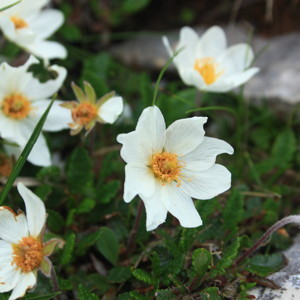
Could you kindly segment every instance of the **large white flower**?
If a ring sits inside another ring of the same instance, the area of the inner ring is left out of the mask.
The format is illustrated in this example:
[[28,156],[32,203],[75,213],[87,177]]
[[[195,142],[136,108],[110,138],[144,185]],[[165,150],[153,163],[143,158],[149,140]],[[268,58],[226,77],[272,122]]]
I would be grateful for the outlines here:
[[7,39],[15,43],[29,52],[39,57],[46,59],[61,58],[65,58],[67,54],[66,49],[59,43],[52,41],[46,41],[46,39],[52,35],[62,24],[64,19],[63,15],[60,11],[53,9],[42,10],[43,7],[48,4],[50,0],[22,0],[20,3],[0,13],[0,27]]
[[[260,70],[255,67],[249,68],[253,61],[254,55],[250,46],[246,44],[237,44],[228,48],[225,34],[222,28],[217,26],[213,26],[206,31],[201,37],[190,27],[183,27],[180,32],[180,36],[179,41],[176,47],[176,51],[182,49],[174,59],[174,63],[178,71],[181,78],[185,84],[194,86],[200,90],[219,92],[226,92],[243,84],[256,74]],[[163,37],[164,44],[170,56],[175,55],[167,38]]]
[[18,190],[25,203],[26,209],[26,215],[20,211],[17,214],[7,206],[0,206],[0,292],[7,292],[13,290],[8,300],[12,300],[24,296],[27,289],[31,289],[36,285],[37,277],[37,271],[41,270],[46,276],[50,276],[52,265],[48,257],[53,251],[56,246],[63,242],[57,239],[53,239],[43,244],[43,236],[46,217],[46,213],[44,203],[33,193],[21,183],[18,183]]
[[[49,104],[49,97],[59,90],[66,76],[66,69],[55,65],[49,68],[57,74],[57,78],[43,83],[39,82],[28,70],[31,65],[38,62],[37,58],[31,57],[23,66],[17,67],[12,67],[5,63],[1,63],[0,68],[0,136],[5,139],[18,144],[21,148],[15,147],[5,147],[17,155],[27,143],[37,123]],[[53,105],[43,128],[46,131],[57,131],[68,128],[68,123],[72,121],[70,112],[60,106],[63,101],[55,101]],[[42,166],[47,166],[51,164],[50,153],[43,135],[40,135],[28,158],[31,163]]]
[[205,200],[210,199],[230,188],[231,182],[231,173],[224,167],[215,163],[217,155],[223,153],[233,154],[233,148],[227,143],[221,140],[204,136],[203,124],[207,121],[207,117],[196,117],[177,120],[166,129],[165,121],[159,109],[155,106],[145,109],[139,119],[137,125],[136,130],[127,134],[120,134],[117,138],[118,142],[122,143],[121,155],[127,164],[125,170],[124,201],[129,202],[138,194],[144,202],[147,215],[146,225],[148,230],[152,230],[165,221],[168,211],[177,218],[183,227],[196,227],[202,225],[201,219],[193,203],[192,198]]

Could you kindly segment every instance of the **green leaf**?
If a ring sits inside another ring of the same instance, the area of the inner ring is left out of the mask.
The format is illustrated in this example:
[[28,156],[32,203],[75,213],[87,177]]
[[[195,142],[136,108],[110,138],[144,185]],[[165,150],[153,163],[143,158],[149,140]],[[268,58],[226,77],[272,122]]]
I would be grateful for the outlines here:
[[131,271],[133,276],[139,280],[144,282],[150,285],[156,285],[157,279],[154,277],[148,272],[142,269],[136,269],[132,268]]
[[65,246],[64,246],[60,262],[62,266],[67,265],[70,263],[73,257],[73,254],[75,245],[76,237],[74,233],[70,233],[67,238],[66,241]]
[[61,230],[65,223],[65,221],[63,218],[57,211],[48,209],[47,212],[48,213],[47,224],[48,228],[53,232],[58,232]]
[[85,287],[84,285],[80,284],[78,290],[78,294],[79,300],[99,300],[98,296],[97,296],[93,293],[89,292]]
[[124,0],[121,2],[122,8],[122,9],[124,12],[125,13],[130,13],[128,14],[134,13],[141,10],[147,6],[149,4],[150,0],[138,0],[140,1],[132,0]]
[[284,267],[286,264],[286,260],[283,254],[281,253],[274,253],[276,254],[266,255],[259,255],[255,256],[249,260],[248,265],[246,269],[250,272],[260,276],[264,277],[277,271]]
[[131,272],[130,267],[129,267],[117,266],[119,267],[115,267],[110,270],[107,277],[107,280],[114,283],[119,283],[127,281],[131,276]]
[[219,288],[215,287],[210,287],[203,289],[199,295],[201,298],[201,300],[222,300],[222,297],[220,295]]
[[217,276],[218,275],[223,274],[225,273],[225,269],[231,266],[235,258],[237,257],[239,248],[240,246],[240,239],[238,238],[236,238],[229,247],[226,248],[221,259],[220,260],[217,264],[215,268],[216,269],[211,270],[210,274],[210,278],[213,278]]
[[99,237],[96,244],[97,248],[102,255],[109,261],[114,265],[117,263],[119,251],[119,246],[117,238],[114,232],[110,228],[106,227],[102,227],[101,229],[100,227],[100,232]]
[[15,166],[10,175],[0,195],[0,205],[2,205],[14,182],[24,165],[33,147],[41,132],[49,112],[54,102],[55,98],[55,96],[54,96],[48,106],[46,110],[38,122],[30,138],[17,161]]
[[224,223],[224,228],[229,230],[233,230],[238,224],[241,220],[243,215],[244,196],[236,189],[234,189],[227,201],[224,209],[222,215],[223,215]]
[[85,236],[78,242],[76,254],[79,255],[84,255],[87,249],[95,244],[99,238],[102,232],[100,227],[97,231],[92,233]]
[[192,264],[194,272],[200,277],[198,278],[202,278],[206,272],[211,262],[212,258],[211,253],[207,250],[204,248],[199,248],[201,249],[196,249],[193,253],[192,260]]
[[55,166],[50,166],[48,167],[43,167],[37,174],[37,179],[41,181],[57,181],[61,178],[60,177],[61,172],[59,167]]
[[96,201],[94,199],[86,198],[82,200],[79,205],[77,209],[77,213],[80,214],[88,213],[88,212],[92,211],[96,204]]
[[293,158],[293,156],[296,150],[296,139],[293,130],[289,128],[287,128],[278,134],[278,135],[272,148],[271,154],[274,161],[277,165],[279,167],[283,168],[289,164]]
[[113,180],[101,186],[99,190],[97,190],[97,194],[101,203],[105,204],[110,202],[111,200],[115,198],[119,190],[120,184],[121,184],[119,180]]
[[93,182],[93,175],[92,168],[93,164],[91,159],[86,149],[80,147],[75,149],[72,153],[68,162],[66,173],[68,186],[69,186],[71,191],[75,193],[83,194],[86,188],[91,186]]

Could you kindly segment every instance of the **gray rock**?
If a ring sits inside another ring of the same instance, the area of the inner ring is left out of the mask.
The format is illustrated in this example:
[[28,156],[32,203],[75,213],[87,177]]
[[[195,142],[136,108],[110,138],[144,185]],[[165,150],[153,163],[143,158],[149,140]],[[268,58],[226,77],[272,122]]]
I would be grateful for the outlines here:
[[256,299],[263,300],[292,300],[290,299],[296,300],[300,299],[300,238],[300,234],[294,241],[294,245],[284,252],[284,254],[288,260],[287,266],[278,272],[271,275],[267,278],[274,282],[282,288],[277,290],[266,288],[259,287],[250,292],[250,294],[256,296]]
[[[244,90],[246,98],[253,100],[260,103],[263,98],[273,103],[274,101],[279,110],[284,109],[300,102],[300,33],[293,33],[269,39],[265,39],[255,35],[251,40],[251,44],[258,57],[254,64],[260,68],[260,72],[247,83]],[[160,70],[165,64],[168,58],[166,51],[162,43],[161,35],[156,36],[145,36],[130,40],[111,48],[111,54],[127,65],[149,70]],[[250,34],[237,27],[227,27],[226,32],[229,45],[246,42],[249,41]],[[176,33],[167,35],[171,43],[175,45],[178,39],[179,30]],[[199,35],[204,32],[205,28],[197,28]],[[175,67],[170,65],[169,72],[176,72]]]

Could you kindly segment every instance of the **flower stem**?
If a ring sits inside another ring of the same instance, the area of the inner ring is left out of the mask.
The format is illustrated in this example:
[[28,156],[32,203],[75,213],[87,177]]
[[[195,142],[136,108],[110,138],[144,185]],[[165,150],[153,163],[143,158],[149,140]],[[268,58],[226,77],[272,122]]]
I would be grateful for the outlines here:
[[[60,290],[56,274],[53,264],[51,267],[51,272],[50,276],[53,288],[53,291],[55,292],[59,292],[62,290]],[[58,300],[62,300],[62,299],[61,295],[58,295],[53,299]]]
[[127,253],[128,255],[134,251],[136,245],[136,241],[135,241],[138,230],[138,229],[143,211],[143,206],[144,208],[143,201],[140,201],[138,205],[138,208],[137,213],[133,227],[130,233],[127,245]]
[[287,217],[286,217],[278,221],[267,230],[257,241],[253,246],[246,251],[234,262],[234,266],[238,265],[251,255],[258,249],[265,244],[266,241],[270,238],[272,234],[282,227],[288,224],[293,223],[300,224],[300,215],[292,215]]

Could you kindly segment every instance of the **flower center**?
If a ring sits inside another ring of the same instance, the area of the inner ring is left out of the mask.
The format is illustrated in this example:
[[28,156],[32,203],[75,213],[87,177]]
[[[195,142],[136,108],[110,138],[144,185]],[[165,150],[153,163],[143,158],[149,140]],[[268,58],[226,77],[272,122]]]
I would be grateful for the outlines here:
[[171,183],[169,182],[175,181],[180,185],[181,180],[182,176],[180,174],[181,170],[185,165],[182,161],[178,160],[178,155],[173,153],[164,152],[152,155],[152,158],[150,166],[155,176],[160,180],[163,185],[166,183]]
[[4,114],[9,117],[20,120],[26,118],[29,114],[32,108],[31,109],[31,104],[29,100],[25,97],[19,94],[12,94],[12,95],[5,97],[2,104],[2,109]]
[[196,59],[194,65],[194,69],[199,72],[206,84],[209,85],[213,83],[222,75],[224,71],[223,70],[219,70],[219,66],[218,65],[212,57],[204,57],[202,58]]
[[80,125],[84,126],[88,124],[97,117],[97,114],[98,110],[96,106],[88,102],[82,102],[76,107],[72,110],[72,117],[75,122]]
[[23,19],[16,16],[11,16],[10,19],[14,24],[15,25],[15,29],[20,29],[28,27],[28,26],[27,22]]
[[32,237],[25,237],[17,244],[13,244],[13,260],[12,264],[14,264],[18,267],[24,272],[30,272],[36,268],[40,265],[43,259],[43,251],[42,253],[43,248],[42,244],[34,238]]
[[0,154],[0,176],[8,177],[10,174],[12,170],[11,162],[9,158],[9,157],[4,154]]

